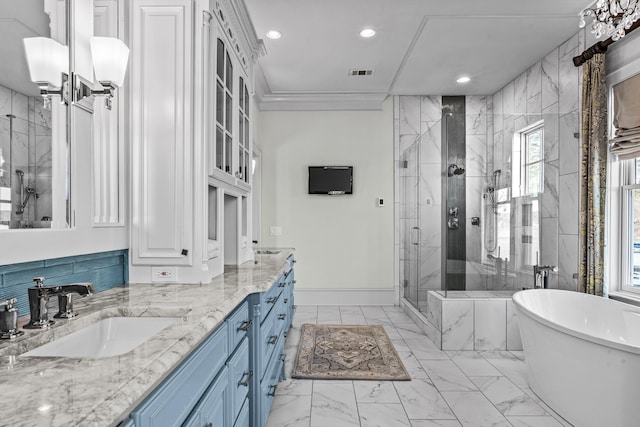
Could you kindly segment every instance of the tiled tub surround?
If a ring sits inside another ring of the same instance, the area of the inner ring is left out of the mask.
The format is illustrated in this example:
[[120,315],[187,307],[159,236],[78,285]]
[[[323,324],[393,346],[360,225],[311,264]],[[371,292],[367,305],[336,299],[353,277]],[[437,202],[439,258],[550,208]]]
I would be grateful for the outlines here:
[[522,345],[515,310],[511,296],[513,291],[448,291],[446,299],[442,291],[428,291],[426,309],[419,312],[403,301],[402,305],[406,313],[412,317],[430,339],[442,350],[459,351],[464,350],[487,351],[522,351]]
[[[137,284],[112,289],[88,298],[78,299],[75,305],[79,317],[66,321],[58,321],[50,331],[37,331],[27,330],[24,336],[10,342],[0,342],[0,368],[4,373],[0,378],[0,400],[11,403],[3,410],[2,423],[14,426],[100,426],[117,425],[204,339],[250,294],[265,291],[278,279],[288,264],[287,258],[293,250],[282,250],[278,255],[257,255],[255,264],[250,262],[234,268],[204,285],[159,284],[147,285]],[[21,353],[85,326],[97,320],[114,314],[138,316],[180,316],[180,322],[163,330],[132,351],[123,355],[99,359],[85,358],[56,358],[20,357]]]

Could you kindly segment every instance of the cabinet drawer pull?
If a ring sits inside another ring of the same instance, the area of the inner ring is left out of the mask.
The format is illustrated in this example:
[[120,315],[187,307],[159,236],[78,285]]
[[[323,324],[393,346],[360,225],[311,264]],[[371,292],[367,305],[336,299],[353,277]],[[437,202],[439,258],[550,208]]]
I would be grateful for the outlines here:
[[277,286],[280,288],[284,288],[286,284],[283,282],[282,282]]
[[271,392],[270,390],[267,394],[267,396],[274,397],[277,389],[277,384],[276,385],[272,385],[270,386]]
[[213,423],[207,423],[205,427],[213,427]]
[[286,314],[282,313],[284,314],[279,314],[278,317],[279,320],[285,320],[286,318]]
[[[245,371],[243,374],[243,376],[239,382],[238,383],[238,387],[240,386],[244,386],[248,387],[253,374],[253,371]],[[242,378],[246,378],[245,377],[247,378],[243,381],[242,382]]]
[[268,344],[276,345],[275,344],[277,343],[278,339],[278,335],[273,335],[269,337]]
[[237,331],[244,331],[244,332],[248,331],[248,330],[252,324],[252,320],[246,320],[248,321],[243,321],[242,325],[237,328]]
[[266,299],[268,304],[273,304],[277,301],[278,297],[270,297]]

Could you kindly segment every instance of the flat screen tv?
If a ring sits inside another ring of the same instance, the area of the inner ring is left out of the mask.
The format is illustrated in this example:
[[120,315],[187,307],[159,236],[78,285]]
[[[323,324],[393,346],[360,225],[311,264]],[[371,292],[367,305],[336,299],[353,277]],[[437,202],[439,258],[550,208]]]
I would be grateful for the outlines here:
[[348,194],[352,194],[353,190],[353,166],[309,166],[309,171],[308,190],[309,194],[326,194],[331,195]]

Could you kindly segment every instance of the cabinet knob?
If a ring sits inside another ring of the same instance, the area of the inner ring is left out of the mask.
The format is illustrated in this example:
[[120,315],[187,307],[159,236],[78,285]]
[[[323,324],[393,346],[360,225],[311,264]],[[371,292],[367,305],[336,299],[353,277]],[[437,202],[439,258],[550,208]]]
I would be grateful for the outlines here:
[[267,394],[267,396],[274,397],[277,389],[277,383],[276,385],[272,385],[270,386],[270,390]]
[[[239,382],[238,381],[238,386],[244,386],[248,387],[253,374],[253,371],[245,371],[243,374],[243,376]],[[245,377],[247,378],[243,381],[242,378],[246,378]]]
[[286,318],[286,314],[282,313],[284,314],[279,314],[278,317],[279,320],[285,320]]
[[273,304],[277,301],[278,297],[270,297],[267,299],[267,303],[272,304]]
[[278,286],[279,288],[283,288],[285,287],[285,283],[283,282],[281,282]]
[[276,344],[278,340],[278,336],[277,335],[273,335],[269,337],[268,344],[276,345],[274,344]]
[[248,331],[248,330],[252,324],[252,320],[246,320],[248,321],[243,321],[242,325],[237,328],[237,331],[244,331],[244,332]]
[[207,423],[205,427],[213,427],[213,423]]

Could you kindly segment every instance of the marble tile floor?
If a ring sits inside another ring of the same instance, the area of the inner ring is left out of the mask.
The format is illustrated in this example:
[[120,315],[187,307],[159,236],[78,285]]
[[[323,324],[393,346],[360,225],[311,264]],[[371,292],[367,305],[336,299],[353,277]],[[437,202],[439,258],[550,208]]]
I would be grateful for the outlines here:
[[[440,351],[418,327],[399,307],[359,306],[298,306],[286,344],[287,359],[285,369],[288,378],[279,384],[266,427],[500,427],[504,426],[527,427],[571,427],[540,400],[528,387],[523,352],[492,351],[488,352],[464,351]],[[413,381],[379,381],[297,380],[290,377],[303,323],[344,324],[380,324],[384,326]]]

